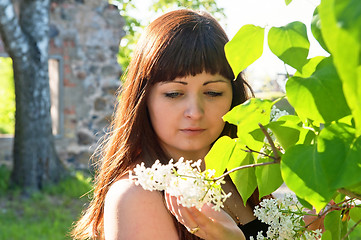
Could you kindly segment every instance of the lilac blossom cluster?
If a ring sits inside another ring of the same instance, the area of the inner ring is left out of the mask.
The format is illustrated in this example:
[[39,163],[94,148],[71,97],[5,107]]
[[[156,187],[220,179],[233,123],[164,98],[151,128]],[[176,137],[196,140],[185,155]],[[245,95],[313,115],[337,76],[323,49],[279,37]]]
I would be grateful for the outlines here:
[[314,240],[321,239],[322,234],[320,229],[315,230],[313,231],[309,230],[304,227],[303,216],[307,213],[303,211],[303,207],[295,200],[291,194],[286,194],[283,198],[279,199],[265,199],[261,202],[259,206],[255,206],[254,215],[263,222],[269,225],[268,231],[266,233],[268,237],[264,237],[261,232],[259,232],[256,239],[259,240],[289,240],[293,239],[306,240]]
[[231,193],[225,193],[220,186],[225,183],[223,178],[215,180],[214,178],[215,170],[209,170],[201,171],[200,167],[201,163],[201,160],[195,162],[191,161],[186,161],[182,158],[174,164],[172,159],[167,165],[161,164],[158,159],[149,169],[145,167],[144,163],[136,166],[130,173],[130,179],[134,180],[137,185],[141,185],[144,189],[152,191],[154,190],[165,191],[171,195],[177,197],[178,203],[186,207],[195,207],[199,209],[206,203],[212,203],[215,210],[220,210],[225,200],[230,197]]

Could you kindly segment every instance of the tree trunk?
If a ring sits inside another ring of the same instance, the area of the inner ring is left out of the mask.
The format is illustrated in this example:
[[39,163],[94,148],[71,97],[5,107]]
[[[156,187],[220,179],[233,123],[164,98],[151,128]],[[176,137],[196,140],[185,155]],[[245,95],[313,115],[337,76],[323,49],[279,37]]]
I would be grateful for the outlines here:
[[50,111],[50,97],[48,68],[49,20],[49,4],[50,0],[24,0],[20,1],[19,15],[19,20],[16,15],[11,0],[0,0],[0,32],[6,49],[13,62],[16,102],[15,125],[15,131],[13,151],[14,162],[11,178],[12,183],[21,187],[26,190],[39,190],[46,184],[57,182],[65,172],[64,167],[59,159],[55,150]]

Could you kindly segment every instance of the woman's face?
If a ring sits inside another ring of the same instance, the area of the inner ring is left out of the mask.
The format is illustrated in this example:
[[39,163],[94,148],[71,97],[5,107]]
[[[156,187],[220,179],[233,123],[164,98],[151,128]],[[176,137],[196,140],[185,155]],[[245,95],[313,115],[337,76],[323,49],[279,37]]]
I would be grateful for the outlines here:
[[230,110],[232,99],[232,89],[230,80],[227,79],[218,74],[212,75],[204,72],[195,76],[189,76],[175,79],[169,82],[160,82],[154,85],[147,101],[151,122],[153,127],[162,147],[173,159],[177,160],[181,157],[190,160],[197,160],[203,158],[209,150],[211,145],[220,135],[224,127],[222,116]]

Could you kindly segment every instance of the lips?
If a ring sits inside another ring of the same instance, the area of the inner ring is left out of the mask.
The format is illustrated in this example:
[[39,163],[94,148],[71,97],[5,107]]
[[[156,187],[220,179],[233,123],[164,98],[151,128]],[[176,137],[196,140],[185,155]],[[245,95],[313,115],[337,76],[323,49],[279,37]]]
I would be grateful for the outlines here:
[[181,132],[186,134],[189,135],[197,135],[202,133],[207,129],[201,128],[183,128],[185,129],[180,129]]

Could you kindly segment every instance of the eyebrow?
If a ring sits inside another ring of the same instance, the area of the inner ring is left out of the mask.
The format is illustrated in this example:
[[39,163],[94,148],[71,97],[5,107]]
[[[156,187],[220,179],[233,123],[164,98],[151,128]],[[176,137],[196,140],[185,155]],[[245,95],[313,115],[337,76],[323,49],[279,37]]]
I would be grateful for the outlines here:
[[[227,81],[222,79],[215,79],[217,80],[212,80],[204,82],[203,85],[204,86],[208,85],[208,84],[220,82],[227,83]],[[175,80],[173,80],[171,81],[163,82],[163,84],[170,83],[178,83],[184,85],[188,85],[188,82]]]

